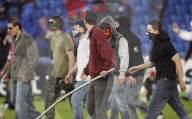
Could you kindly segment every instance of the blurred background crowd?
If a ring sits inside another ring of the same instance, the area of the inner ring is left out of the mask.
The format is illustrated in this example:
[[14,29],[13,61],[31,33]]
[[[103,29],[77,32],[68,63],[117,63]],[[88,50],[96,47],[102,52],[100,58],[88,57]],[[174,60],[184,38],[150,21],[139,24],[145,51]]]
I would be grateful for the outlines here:
[[[192,19],[192,16],[189,15],[192,14],[192,0],[131,0],[1,0],[0,5],[0,26],[2,34],[4,27],[6,31],[7,19],[11,17],[20,17],[22,25],[26,32],[33,36],[36,40],[39,50],[40,56],[50,56],[50,52],[46,50],[49,49],[47,42],[43,40],[47,39],[45,36],[48,31],[47,20],[51,15],[57,14],[62,15],[65,20],[65,25],[63,29],[70,34],[71,30],[71,27],[68,22],[69,20],[73,20],[84,17],[84,14],[87,9],[92,9],[97,12],[100,21],[104,16],[109,15],[113,16],[115,18],[122,15],[127,16],[131,19],[133,32],[137,34],[140,38],[142,42],[142,48],[144,55],[147,55],[149,51],[149,41],[145,33],[147,24],[151,19],[159,18],[163,21],[164,29],[171,37],[171,39],[179,53],[181,57],[185,56],[189,43],[180,39],[172,30],[172,24],[175,22],[179,24],[180,28],[190,30],[190,26],[189,24]],[[1,35],[3,39],[5,35]]]
[[[142,45],[142,51],[144,56],[148,56],[149,51],[150,47],[150,40],[148,40],[148,36],[146,35],[147,27],[148,22],[154,19],[160,19],[163,24],[163,29],[169,34],[171,38],[171,42],[173,43],[181,58],[185,58],[187,52],[189,47],[190,41],[183,40],[174,32],[173,27],[173,23],[177,23],[180,29],[184,29],[190,32],[192,29],[192,23],[190,26],[190,22],[192,21],[192,0],[0,0],[0,52],[0,72],[5,64],[9,53],[11,41],[9,35],[7,35],[7,20],[12,17],[20,17],[22,25],[24,30],[34,38],[37,44],[38,49],[40,58],[36,71],[37,75],[36,80],[42,79],[41,82],[43,83],[36,85],[42,89],[45,88],[43,82],[45,82],[47,73],[51,63],[52,59],[51,52],[49,46],[49,39],[52,35],[49,30],[48,25],[48,19],[53,15],[57,14],[63,16],[64,20],[64,25],[63,30],[71,34],[71,26],[69,25],[69,21],[79,19],[79,18],[83,19],[85,11],[89,9],[93,9],[97,14],[99,18],[99,22],[103,17],[107,15],[111,15],[114,19],[120,16],[128,16],[131,20],[131,30],[140,38]],[[154,76],[155,74],[149,72],[150,76]],[[144,94],[149,100],[149,94]],[[34,89],[37,93],[42,93],[35,89]],[[78,43],[78,38],[74,40]]]

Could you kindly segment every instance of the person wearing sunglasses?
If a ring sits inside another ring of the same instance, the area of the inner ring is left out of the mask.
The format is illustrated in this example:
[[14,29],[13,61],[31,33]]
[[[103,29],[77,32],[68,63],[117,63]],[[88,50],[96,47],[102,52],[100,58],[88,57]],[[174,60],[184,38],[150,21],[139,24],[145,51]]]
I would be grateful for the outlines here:
[[36,66],[38,62],[38,52],[36,44],[34,39],[23,30],[19,19],[15,18],[10,18],[8,21],[8,32],[13,38],[12,42],[13,46],[13,55],[9,66],[7,71],[3,77],[3,81],[7,82],[10,77],[12,80],[11,103],[15,105],[16,119],[36,118],[41,114],[33,109],[26,101],[27,96],[31,82],[34,78],[34,71]]

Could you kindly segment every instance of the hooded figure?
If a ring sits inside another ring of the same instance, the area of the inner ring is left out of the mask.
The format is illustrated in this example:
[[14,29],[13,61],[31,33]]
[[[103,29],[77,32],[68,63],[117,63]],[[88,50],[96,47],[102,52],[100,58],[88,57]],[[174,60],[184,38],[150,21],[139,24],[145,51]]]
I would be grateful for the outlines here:
[[[117,26],[117,31],[123,35],[128,41],[129,55],[130,56],[129,59],[129,63],[128,70],[131,67],[139,65],[144,63],[142,52],[141,46],[141,42],[139,38],[130,30],[131,27],[129,18],[125,16],[121,16],[117,18],[116,21],[117,22],[120,24],[118,28]],[[144,71],[142,70],[138,72],[131,76],[135,77],[138,76],[142,76],[144,75]],[[130,76],[130,75],[128,72],[126,76]]]
[[[113,48],[114,49],[115,57],[116,67],[121,70],[121,63],[123,62],[127,62],[127,69],[133,66],[139,65],[144,63],[142,55],[141,47],[141,43],[139,39],[130,29],[131,27],[130,22],[128,17],[124,16],[119,17],[116,21],[117,22],[116,27],[118,28],[115,28],[115,24],[113,20],[110,16],[107,16],[101,21],[100,28],[111,28],[111,35],[109,38],[109,42]],[[127,72],[126,72],[125,76],[129,78],[124,78],[126,79],[128,84],[124,85],[125,86],[120,86],[114,82],[113,89],[113,94],[118,106],[122,119],[127,119],[129,115],[129,119],[137,119],[138,117],[137,118],[136,108],[145,113],[147,112],[147,105],[142,101],[138,98],[140,93],[141,87],[143,83],[143,75],[144,71],[143,70],[139,72],[132,75]],[[127,50],[127,58],[129,58],[125,60],[121,60],[122,55],[118,53],[120,49],[121,49],[122,45],[124,46],[123,50]],[[119,44],[122,38],[127,40],[127,46],[125,49],[125,44]],[[106,34],[106,29],[104,29],[104,30]],[[128,116],[126,118],[125,114],[126,115]],[[115,75],[117,72],[116,70]]]
[[100,28],[103,29],[104,32],[107,37],[108,37],[109,41],[110,44],[114,51],[115,59],[116,70],[114,72],[114,82],[112,91],[115,99],[112,100],[112,102],[111,106],[112,110],[111,117],[115,118],[116,117],[118,116],[118,112],[113,113],[115,112],[117,106],[119,110],[121,115],[121,118],[123,119],[127,119],[129,116],[129,110],[127,102],[125,99],[126,99],[125,92],[126,92],[126,88],[124,84],[126,82],[125,79],[125,75],[127,72],[128,67],[129,63],[129,58],[128,43],[126,39],[119,33],[116,30],[115,23],[112,17],[111,16],[107,16],[103,18],[100,24]]
[[[122,59],[119,58],[122,57],[118,55],[121,54],[119,51],[120,40],[121,38],[125,40],[126,40],[127,44],[127,46],[124,46],[124,49],[127,50],[128,50],[128,44],[127,40],[119,33],[117,31],[115,25],[115,23],[112,17],[108,15],[109,16],[104,17],[101,21],[99,27],[104,30],[106,35],[108,36],[109,42],[114,51],[115,57],[115,65],[116,67],[115,74],[119,75],[120,66],[121,65],[120,62]],[[126,54],[127,58],[126,56],[127,63],[124,65],[128,66],[129,62],[128,60],[129,54]],[[124,71],[126,74],[127,72],[127,68],[123,67],[125,68]],[[110,28],[110,32],[108,29],[105,28]],[[121,44],[124,45],[126,44]]]

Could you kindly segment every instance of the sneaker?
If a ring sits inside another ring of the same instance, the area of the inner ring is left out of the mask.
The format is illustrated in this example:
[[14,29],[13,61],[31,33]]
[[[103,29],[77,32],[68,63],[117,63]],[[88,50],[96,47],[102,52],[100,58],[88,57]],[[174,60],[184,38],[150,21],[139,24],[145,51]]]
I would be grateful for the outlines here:
[[158,115],[157,119],[164,119],[164,115],[161,113],[162,114]]
[[190,101],[189,100],[186,96],[182,96],[181,98],[186,101]]

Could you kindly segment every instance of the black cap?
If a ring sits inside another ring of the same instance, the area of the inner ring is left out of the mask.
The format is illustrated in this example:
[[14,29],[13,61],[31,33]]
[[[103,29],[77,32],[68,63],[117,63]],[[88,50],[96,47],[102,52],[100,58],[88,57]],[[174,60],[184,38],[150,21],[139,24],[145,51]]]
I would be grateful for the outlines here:
[[78,19],[74,21],[70,21],[69,24],[72,25],[78,25],[84,28],[85,32],[87,31],[87,28],[85,27],[84,20],[80,19]]

